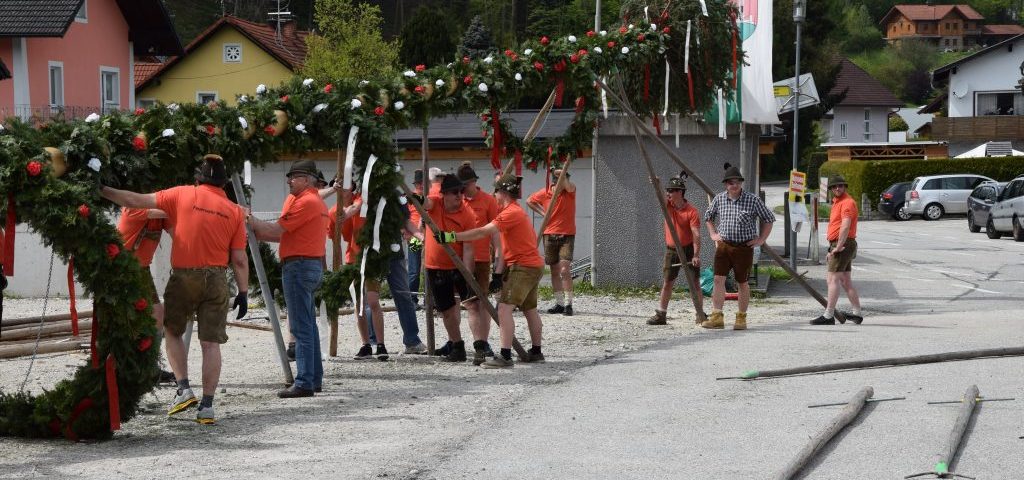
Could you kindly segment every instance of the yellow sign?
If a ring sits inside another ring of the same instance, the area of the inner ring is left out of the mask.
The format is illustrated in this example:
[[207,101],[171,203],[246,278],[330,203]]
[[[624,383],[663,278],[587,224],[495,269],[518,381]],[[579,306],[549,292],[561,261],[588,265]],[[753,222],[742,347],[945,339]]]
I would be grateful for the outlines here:
[[798,202],[802,201],[802,197],[804,196],[806,189],[806,174],[795,170],[794,169],[791,173],[789,185],[789,193],[790,201]]
[[793,95],[792,88],[789,86],[774,86],[773,89],[775,97],[787,97]]

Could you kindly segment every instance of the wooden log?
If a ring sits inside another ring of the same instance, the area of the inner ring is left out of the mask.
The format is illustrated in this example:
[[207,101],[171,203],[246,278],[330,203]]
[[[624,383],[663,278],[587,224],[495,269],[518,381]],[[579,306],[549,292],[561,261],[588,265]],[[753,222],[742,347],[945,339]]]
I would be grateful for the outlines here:
[[[420,272],[423,277],[424,305],[427,345],[427,354],[433,357],[436,345],[436,337],[434,313],[434,305],[430,285],[426,273],[426,267],[425,265],[426,255],[421,253],[421,259]],[[429,174],[429,139],[428,126],[424,125],[421,134],[421,149],[422,173],[423,177],[422,186],[423,196],[424,200],[430,193],[431,181]],[[412,201],[412,193],[406,190],[406,194]],[[421,218],[424,214],[420,208]],[[426,234],[426,229],[424,228],[422,233]],[[425,241],[423,248],[425,249]]]
[[[534,119],[523,138],[524,144],[535,138],[544,122],[544,120],[552,108],[556,97],[556,90],[553,89],[545,103]],[[514,157],[509,159],[502,172],[502,175],[508,175],[513,172],[515,160]]]
[[[332,244],[332,269],[336,272],[340,270],[344,253],[341,249],[341,229],[344,213],[343,209],[344,203],[343,196],[339,195],[336,200],[335,227],[331,240]],[[328,351],[330,357],[337,357],[338,339],[339,332],[338,327],[338,316],[336,312],[328,312],[329,334],[329,340]],[[335,182],[343,181],[344,161],[340,147],[337,153]]]
[[[9,318],[0,320],[0,325],[4,330],[23,325],[33,325],[38,324],[41,320],[43,323],[64,320],[70,320],[71,316],[70,313],[63,313],[52,315],[15,318]],[[78,312],[79,319],[91,318],[93,313],[91,310]]]
[[[354,308],[344,308],[338,310],[337,315],[349,315],[355,313]],[[390,306],[382,306],[382,312],[392,312],[397,311],[397,307],[388,305]]]
[[239,328],[257,330],[271,332],[274,330],[271,327],[267,326],[250,323],[246,322],[234,321],[226,321],[226,325]]
[[968,425],[975,411],[975,407],[979,400],[979,388],[975,385],[971,385],[966,391],[953,428],[948,439],[946,450],[940,456],[932,471],[909,475],[903,478],[912,478],[921,476],[934,475],[938,478],[948,478],[952,476],[967,478],[973,478],[952,473],[950,469],[962,442]]
[[851,399],[837,416],[832,420],[828,426],[816,435],[800,450],[795,458],[788,463],[776,477],[779,480],[788,480],[800,472],[810,459],[814,457],[831,439],[854,420],[862,410],[866,402],[873,394],[873,387],[865,386],[855,395]]
[[32,355],[34,351],[37,354],[44,354],[71,351],[85,349],[89,349],[88,339],[81,336],[76,338],[67,339],[51,342],[40,343],[37,349],[34,342],[20,345],[0,346],[0,359],[14,358],[23,356]]
[[537,246],[542,241],[543,233],[550,221],[554,207],[560,195],[564,191],[566,184],[566,179],[572,159],[570,157],[563,166],[560,175],[556,180],[555,187],[552,192],[552,196],[545,211],[537,236]]
[[[55,334],[62,334],[72,332],[71,321],[66,322],[52,323],[45,324],[41,327],[36,326],[5,330],[3,334],[2,340],[5,341],[29,339],[34,339],[38,336],[43,337],[51,336]],[[85,330],[81,326],[79,330]]]
[[871,360],[854,361],[759,371],[755,370],[746,371],[740,377],[721,377],[717,379],[741,379],[750,380],[764,378],[816,373],[845,370],[851,370],[891,366],[900,366],[997,357],[1014,356],[1024,356],[1024,347],[1011,347],[1009,348],[999,348],[963,351],[902,357],[895,357]]

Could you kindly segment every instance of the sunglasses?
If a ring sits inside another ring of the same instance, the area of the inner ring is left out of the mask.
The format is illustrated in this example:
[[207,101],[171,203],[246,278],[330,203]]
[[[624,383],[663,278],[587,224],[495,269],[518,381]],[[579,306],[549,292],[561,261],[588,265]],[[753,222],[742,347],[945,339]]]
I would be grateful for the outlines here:
[[846,187],[846,185],[844,184],[836,184],[838,185],[833,185],[829,186],[829,189],[835,189],[841,187]]

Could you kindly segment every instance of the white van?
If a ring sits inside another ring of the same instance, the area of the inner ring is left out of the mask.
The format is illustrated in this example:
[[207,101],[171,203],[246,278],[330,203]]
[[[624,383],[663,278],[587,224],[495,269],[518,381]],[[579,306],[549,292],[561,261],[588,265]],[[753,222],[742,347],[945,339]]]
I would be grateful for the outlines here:
[[991,208],[988,222],[986,226],[989,238],[998,238],[1005,234],[1010,233],[1016,241],[1024,241],[1024,200],[1024,174],[1010,181],[997,198],[995,203]]
[[917,177],[913,181],[910,188],[905,194],[906,212],[912,215],[920,215],[927,220],[937,220],[945,214],[965,214],[967,210],[967,199],[975,187],[985,182],[995,182],[990,178],[981,175],[967,174],[953,174],[951,175],[938,175]]

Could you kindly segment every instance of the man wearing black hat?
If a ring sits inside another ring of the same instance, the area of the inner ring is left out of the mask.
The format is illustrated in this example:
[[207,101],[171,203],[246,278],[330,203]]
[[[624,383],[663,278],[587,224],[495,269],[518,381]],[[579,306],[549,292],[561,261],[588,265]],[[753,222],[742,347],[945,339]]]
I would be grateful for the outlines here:
[[[731,269],[734,274],[738,287],[738,311],[735,318],[734,331],[747,329],[746,314],[750,296],[748,278],[753,262],[753,248],[764,244],[770,233],[775,217],[759,197],[742,189],[743,177],[736,166],[728,166],[723,177],[723,182],[726,190],[716,195],[704,215],[705,223],[716,246],[714,265],[713,310],[708,319],[700,325],[709,329],[724,329],[724,315],[725,279]],[[758,218],[762,222],[759,233]]]
[[[686,185],[681,177],[671,177],[666,188],[669,214],[673,225],[664,224],[666,248],[663,265],[663,284],[660,294],[659,307],[647,322],[651,325],[665,325],[667,321],[667,310],[674,282],[678,276],[681,267],[688,269],[699,279],[700,259],[700,214],[685,198]],[[679,258],[670,229],[674,228],[679,239],[685,256],[685,261]],[[703,292],[699,288],[694,292],[690,292],[697,298],[697,304],[703,308]]]
[[[481,190],[477,185],[478,178],[470,162],[465,162],[457,171],[456,177],[464,183],[464,200],[472,209],[478,220],[473,228],[485,226],[498,215],[498,204],[493,196]],[[489,314],[483,302],[477,299],[467,305],[470,312],[469,325],[474,338],[474,365],[481,365],[487,356],[494,356],[488,341],[490,326]],[[496,290],[497,284],[491,285],[491,269],[492,249],[498,258],[502,256],[499,236],[496,232],[488,238],[483,238],[473,242],[475,262],[471,267],[476,281],[481,287]]]
[[[408,239],[409,243],[408,254],[408,283],[412,299],[418,309],[419,308],[418,297],[418,293],[420,289],[420,281],[421,269],[423,261],[423,243],[419,238],[410,235]],[[418,201],[422,204],[424,200],[423,191],[423,170],[417,169],[414,173],[413,187],[414,195]],[[409,213],[409,221],[418,229],[422,229],[422,222],[418,209],[417,211],[410,201],[407,206]]]
[[452,260],[445,251],[441,243],[454,243],[453,248],[467,266],[474,265],[474,257],[473,244],[468,242],[448,242],[444,236],[445,232],[460,232],[474,228],[477,221],[472,209],[463,199],[464,184],[454,175],[445,175],[440,186],[440,193],[428,195],[423,206],[433,222],[440,231],[431,231],[425,238],[425,254],[426,278],[429,283],[436,310],[442,313],[443,321],[449,337],[450,345],[445,346],[448,352],[444,358],[448,361],[461,362],[467,359],[465,344],[461,337],[460,324],[460,305],[455,298],[456,292],[462,301],[470,298],[466,282]]
[[285,200],[280,216],[276,222],[265,222],[247,214],[247,219],[256,237],[260,240],[280,243],[279,253],[281,257],[282,281],[287,309],[289,330],[296,340],[295,356],[297,373],[294,384],[290,388],[277,392],[280,398],[309,397],[321,389],[323,381],[323,370],[320,338],[315,316],[314,291],[319,287],[322,280],[326,247],[325,233],[329,222],[327,208],[317,191],[318,173],[314,161],[301,159],[293,164],[286,175],[290,194]]
[[830,245],[827,255],[827,283],[828,287],[827,304],[824,314],[809,322],[814,325],[835,325],[835,308],[838,302],[839,290],[844,289],[853,308],[852,312],[840,317],[841,324],[848,319],[857,324],[862,323],[863,319],[857,289],[853,286],[851,276],[852,262],[857,252],[857,244],[856,240],[858,211],[856,203],[847,192],[847,183],[842,176],[836,175],[829,178],[828,186],[834,197],[827,232],[827,239]]
[[[239,308],[237,318],[242,318],[247,311],[248,259],[245,251],[246,245],[245,214],[239,206],[228,199],[223,189],[227,181],[226,168],[220,155],[207,154],[196,173],[196,185],[175,187],[150,194],[143,194],[102,186],[100,192],[104,198],[125,207],[163,210],[173,226],[171,262],[173,269],[165,290],[165,340],[168,362],[177,379],[178,389],[168,414],[172,415],[199,404],[196,421],[201,424],[215,424],[213,399],[220,376],[221,362],[220,344],[227,342],[226,325],[229,293],[225,270],[230,262],[238,287],[238,293],[231,308]],[[183,336],[187,323],[194,316],[197,321],[203,360],[202,367],[203,396],[201,401],[197,401],[189,383],[187,357]]]

